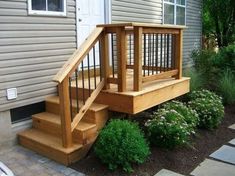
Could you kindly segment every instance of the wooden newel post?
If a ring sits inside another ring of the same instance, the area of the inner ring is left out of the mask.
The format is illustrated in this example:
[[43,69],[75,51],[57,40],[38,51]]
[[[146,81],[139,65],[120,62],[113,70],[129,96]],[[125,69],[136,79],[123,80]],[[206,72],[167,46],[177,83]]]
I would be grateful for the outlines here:
[[117,67],[118,75],[118,91],[121,92],[125,92],[126,90],[126,76],[127,68],[126,70],[127,53],[127,43],[126,36],[125,27],[119,27],[116,29],[116,33],[117,51],[117,61],[118,69]]
[[178,74],[174,77],[177,79],[181,79],[182,77],[182,54],[183,50],[182,52],[183,48],[183,30],[181,29],[179,29],[179,34],[176,35],[175,42],[175,68],[178,69]]
[[59,83],[58,87],[60,104],[60,108],[61,126],[61,130],[63,147],[67,148],[72,146],[72,139],[71,122],[70,104],[69,97],[69,82],[68,78],[66,78],[62,81],[64,82]]
[[142,90],[142,38],[143,28],[141,27],[134,27],[134,91],[138,91]]
[[108,80],[108,78],[110,74],[109,57],[109,44],[108,35],[104,32],[106,31],[104,31],[101,37],[100,43],[101,49],[101,59],[102,75],[101,75],[104,79],[104,88],[102,89],[106,90],[110,88],[110,85],[107,80]]

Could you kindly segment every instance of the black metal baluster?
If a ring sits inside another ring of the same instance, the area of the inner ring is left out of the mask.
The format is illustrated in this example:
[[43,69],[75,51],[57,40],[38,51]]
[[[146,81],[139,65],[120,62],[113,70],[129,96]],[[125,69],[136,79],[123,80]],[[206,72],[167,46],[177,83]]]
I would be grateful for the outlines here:
[[161,34],[161,37],[160,48],[161,46],[160,51],[160,74],[162,71],[162,58],[163,48],[162,35],[164,34]]
[[101,67],[102,63],[100,62],[102,62],[101,55],[101,44],[99,40],[99,58],[100,72],[100,82],[102,79],[102,68]]
[[132,55],[131,57],[132,52],[131,54],[132,48],[131,44],[132,46],[131,41],[131,33],[129,36],[129,65],[131,65],[131,59]]
[[166,71],[166,34],[164,34],[164,71]]
[[75,72],[75,76],[76,86],[76,109],[78,114],[79,110],[79,105],[78,92],[79,91],[78,88],[79,90],[78,85],[78,71],[76,68]]
[[155,49],[156,53],[156,62],[155,60],[156,64],[155,62],[156,69],[156,73],[158,73],[158,46],[159,48],[158,43],[158,34],[156,34],[156,51]]
[[150,34],[148,34],[148,77],[150,74],[150,66],[151,62],[150,64],[151,58],[151,43]]
[[85,87],[84,82],[84,63],[83,62],[84,62],[83,60],[81,65],[82,65],[82,84],[83,98],[83,104],[85,104],[85,89],[84,85]]
[[152,48],[153,46],[152,51],[152,76],[154,73],[154,51],[155,47],[154,46],[155,44],[154,39],[155,35],[153,33],[152,36],[153,34],[152,43]]
[[115,76],[115,66],[114,63],[115,65],[114,60],[114,39],[113,35],[114,35],[112,32],[111,37],[111,43],[112,57],[112,69],[113,79]]
[[170,52],[172,52],[171,57],[171,68],[174,69],[175,69],[175,36],[176,35],[172,34],[172,45],[171,43],[172,47],[171,46],[172,51]]
[[96,90],[96,85],[97,87],[96,82],[96,58],[95,53],[96,55],[95,50],[95,45],[93,48],[93,57],[94,71],[94,85]]
[[90,57],[88,52],[87,58],[88,70],[88,87],[89,97],[91,94],[91,88],[90,75]]
[[169,34],[167,34],[167,70],[169,70]]
[[72,109],[73,111],[72,106],[73,106],[72,103],[72,98],[71,87],[72,89],[71,83],[72,79],[71,81],[71,77],[69,77],[69,95],[70,105],[70,109],[71,121],[73,121],[73,113]]
[[143,68],[144,72],[144,76],[145,76],[146,62],[146,34],[144,34],[144,70]]

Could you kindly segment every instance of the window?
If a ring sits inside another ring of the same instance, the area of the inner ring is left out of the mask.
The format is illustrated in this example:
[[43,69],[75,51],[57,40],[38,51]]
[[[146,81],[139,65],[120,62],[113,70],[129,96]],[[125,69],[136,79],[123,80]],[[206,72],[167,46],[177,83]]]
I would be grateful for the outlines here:
[[164,0],[164,16],[163,21],[164,19],[164,24],[169,24],[182,25],[186,25],[186,0]]
[[37,15],[60,16],[66,16],[66,0],[28,0],[28,10],[29,14]]

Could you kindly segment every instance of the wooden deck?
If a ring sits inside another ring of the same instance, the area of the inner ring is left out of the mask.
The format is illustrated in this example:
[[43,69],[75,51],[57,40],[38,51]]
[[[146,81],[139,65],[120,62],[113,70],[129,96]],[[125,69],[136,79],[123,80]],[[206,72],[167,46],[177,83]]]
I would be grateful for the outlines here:
[[[127,73],[126,92],[118,92],[118,86],[115,84],[110,84],[110,89],[106,90],[102,90],[98,96],[95,101],[97,103],[101,103],[109,106],[109,110],[121,112],[131,114],[135,114],[167,101],[175,98],[189,92],[189,84],[190,78],[184,77],[180,79],[170,78],[162,79],[144,83],[141,91],[133,91],[133,70],[128,69]],[[88,79],[85,79],[84,84],[86,89],[85,95],[89,94],[88,93]],[[94,89],[94,79],[90,78],[90,85],[91,89]],[[78,80],[78,85],[82,85],[82,80]],[[75,81],[72,82],[72,87],[75,89]],[[75,91],[74,89],[72,96],[75,97]],[[80,92],[80,98],[82,89],[77,92]],[[96,79],[98,80],[101,78],[97,77]]]

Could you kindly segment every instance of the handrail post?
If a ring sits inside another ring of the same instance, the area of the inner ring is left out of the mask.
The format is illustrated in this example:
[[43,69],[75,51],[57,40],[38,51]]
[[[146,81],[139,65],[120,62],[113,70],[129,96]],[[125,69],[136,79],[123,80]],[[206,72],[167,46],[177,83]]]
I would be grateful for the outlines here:
[[126,74],[127,70],[126,66],[127,56],[127,43],[126,36],[125,27],[117,27],[116,32],[117,51],[117,57],[118,81],[118,91],[121,92],[125,92],[126,90]]
[[182,77],[182,58],[183,42],[183,30],[181,29],[179,29],[179,34],[176,35],[175,42],[175,68],[178,69],[178,74],[174,77],[177,79],[181,79]]
[[109,43],[108,36],[105,32],[104,30],[103,33],[102,33],[100,42],[101,48],[100,53],[101,51],[101,61],[102,75],[99,76],[102,76],[104,79],[104,88],[102,89],[106,90],[110,88],[110,84],[108,82],[108,78],[110,74],[109,57]]
[[61,83],[59,83],[58,87],[60,107],[61,126],[62,141],[63,147],[67,148],[72,146],[72,140],[71,123],[71,116],[70,109],[69,92],[69,81],[67,76]]
[[134,27],[134,91],[138,91],[142,90],[142,38],[143,28],[141,27]]

